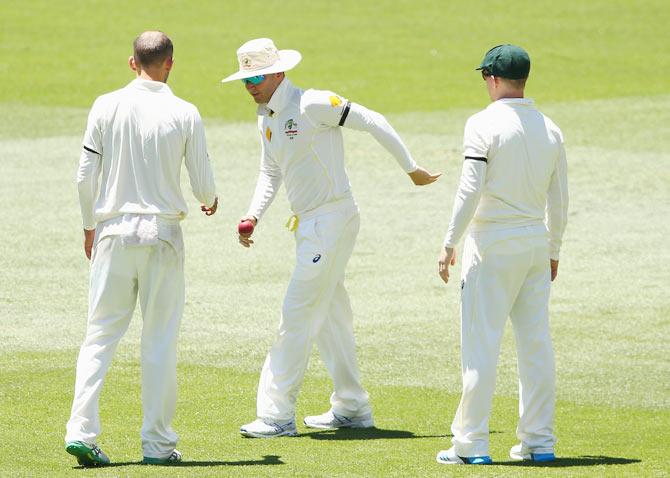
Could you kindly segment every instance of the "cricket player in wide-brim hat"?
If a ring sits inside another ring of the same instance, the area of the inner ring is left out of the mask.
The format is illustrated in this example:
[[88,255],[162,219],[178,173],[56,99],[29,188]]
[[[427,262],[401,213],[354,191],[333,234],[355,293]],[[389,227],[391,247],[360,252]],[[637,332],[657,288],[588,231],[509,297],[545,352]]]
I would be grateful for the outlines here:
[[[359,214],[345,167],[342,126],[369,132],[388,151],[416,185],[430,184],[439,177],[419,167],[396,132],[381,114],[374,112],[331,91],[298,88],[290,82],[284,73],[297,65],[302,56],[295,50],[278,50],[271,39],[261,38],[244,43],[237,51],[239,70],[222,81],[240,80],[257,105],[258,129],[261,143],[260,174],[248,212],[242,219],[258,224],[284,182],[292,213],[289,225],[296,238],[296,264],[283,303],[278,334],[262,369],[257,397],[257,420],[241,427],[242,435],[252,437],[272,437],[296,434],[295,415],[296,400],[314,341],[332,378],[334,389],[330,399],[330,408],[325,414],[305,417],[304,424],[311,428],[371,427],[374,423],[367,393],[361,384],[356,358],[352,311],[344,282],[346,265],[352,253],[359,228]],[[239,234],[240,243],[247,248],[253,244],[250,234]]]

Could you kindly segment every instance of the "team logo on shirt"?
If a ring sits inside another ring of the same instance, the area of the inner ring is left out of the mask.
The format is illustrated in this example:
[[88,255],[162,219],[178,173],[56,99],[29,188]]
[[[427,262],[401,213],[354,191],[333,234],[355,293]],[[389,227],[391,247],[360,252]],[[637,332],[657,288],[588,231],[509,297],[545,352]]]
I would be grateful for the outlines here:
[[314,258],[312,260],[313,263],[317,263],[321,258],[321,254],[316,254]]
[[268,141],[271,141],[272,133],[272,132],[269,127],[266,127],[266,131],[265,134]]
[[289,119],[285,124],[285,133],[288,138],[292,140],[298,133],[298,125],[296,121],[292,119]]

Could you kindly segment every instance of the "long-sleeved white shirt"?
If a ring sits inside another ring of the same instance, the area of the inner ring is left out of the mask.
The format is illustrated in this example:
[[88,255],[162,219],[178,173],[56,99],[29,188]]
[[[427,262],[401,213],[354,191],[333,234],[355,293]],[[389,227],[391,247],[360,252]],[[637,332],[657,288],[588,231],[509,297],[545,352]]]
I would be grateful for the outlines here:
[[332,92],[312,89],[305,91],[293,86],[286,77],[279,86],[268,103],[258,107],[258,125],[261,136],[261,165],[256,189],[247,214],[260,219],[271,203],[283,180],[293,213],[299,216],[318,207],[351,195],[349,179],[345,170],[343,140],[340,126],[369,132],[384,147],[390,152],[405,172],[413,172],[417,167],[408,150],[395,131],[382,115],[357,104],[352,103]]
[[464,135],[464,150],[465,160],[449,226],[444,243],[445,247],[455,247],[470,224],[470,231],[500,230],[526,226],[545,226],[549,236],[550,258],[558,260],[563,235],[567,220],[568,197],[566,156],[561,131],[552,121],[536,109],[533,100],[520,98],[506,98],[494,102],[484,110],[470,117],[466,124]]
[[208,206],[213,204],[216,194],[215,182],[208,155],[203,124],[197,107],[175,96],[165,83],[137,78],[125,87],[97,98],[90,112],[77,174],[80,203],[84,229],[94,229],[96,223],[127,214],[148,214],[171,219],[182,219],[188,211],[180,186],[181,163],[184,157],[193,192],[197,199]]

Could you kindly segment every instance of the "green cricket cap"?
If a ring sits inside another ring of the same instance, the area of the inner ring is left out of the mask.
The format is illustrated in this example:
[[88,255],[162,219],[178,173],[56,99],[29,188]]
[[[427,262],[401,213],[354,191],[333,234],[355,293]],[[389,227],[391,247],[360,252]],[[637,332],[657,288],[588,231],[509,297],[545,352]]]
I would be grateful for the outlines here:
[[511,79],[522,79],[528,77],[530,69],[530,59],[528,53],[521,47],[509,44],[504,44],[491,48],[485,55],[480,65],[476,70],[486,70],[494,76]]

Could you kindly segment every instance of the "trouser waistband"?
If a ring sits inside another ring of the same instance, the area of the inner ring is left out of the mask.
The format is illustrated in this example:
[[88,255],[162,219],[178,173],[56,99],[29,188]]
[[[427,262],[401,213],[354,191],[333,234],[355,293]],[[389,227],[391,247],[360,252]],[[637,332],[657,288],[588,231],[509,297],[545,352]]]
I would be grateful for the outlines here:
[[[120,225],[122,223],[130,216],[138,216],[143,214],[128,213],[121,215],[102,221],[97,224],[97,227],[104,227]],[[160,215],[156,215],[156,221],[158,225],[180,225],[181,219],[174,217],[168,217]],[[146,214],[148,216],[150,214]]]
[[357,207],[356,203],[351,195],[334,201],[332,201],[324,204],[306,212],[294,215],[296,217],[301,221],[307,220],[317,216],[325,214],[349,207],[355,208]]

